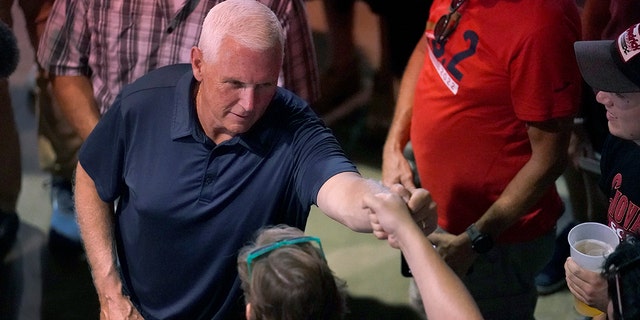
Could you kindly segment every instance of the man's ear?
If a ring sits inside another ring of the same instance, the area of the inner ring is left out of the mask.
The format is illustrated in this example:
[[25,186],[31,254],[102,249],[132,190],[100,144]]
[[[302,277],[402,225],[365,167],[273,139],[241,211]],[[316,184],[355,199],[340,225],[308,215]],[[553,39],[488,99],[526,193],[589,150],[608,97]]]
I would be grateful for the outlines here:
[[191,48],[191,64],[194,77],[199,81],[202,81],[202,68],[204,63],[202,50],[195,46]]
[[249,303],[247,303],[245,309],[245,316],[247,320],[251,320],[251,304]]

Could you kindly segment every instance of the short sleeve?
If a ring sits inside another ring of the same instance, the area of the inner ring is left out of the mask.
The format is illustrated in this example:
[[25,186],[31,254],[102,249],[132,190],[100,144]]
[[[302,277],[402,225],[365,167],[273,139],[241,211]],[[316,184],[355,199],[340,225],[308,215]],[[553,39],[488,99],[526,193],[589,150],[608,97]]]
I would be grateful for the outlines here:
[[117,199],[124,184],[123,180],[124,172],[123,173],[125,154],[125,125],[121,110],[120,97],[119,95],[111,108],[102,118],[83,144],[78,155],[79,161],[83,168],[94,182],[99,195],[102,200],[106,202],[111,202]]
[[49,16],[43,35],[41,36],[37,55],[38,62],[47,72],[57,75],[66,75],[73,76],[82,75],[89,76],[90,72],[88,64],[89,54],[89,43],[90,39],[89,32],[85,19],[87,12],[87,4],[85,0],[66,0],[64,1],[55,1]]
[[579,23],[572,23],[570,18],[559,12],[557,17],[551,15],[541,20],[539,27],[531,31],[527,37],[523,38],[510,64],[512,98],[516,115],[524,121],[544,121],[555,118],[572,116],[577,113],[579,106],[580,92],[582,83],[573,48],[573,43],[579,39]]

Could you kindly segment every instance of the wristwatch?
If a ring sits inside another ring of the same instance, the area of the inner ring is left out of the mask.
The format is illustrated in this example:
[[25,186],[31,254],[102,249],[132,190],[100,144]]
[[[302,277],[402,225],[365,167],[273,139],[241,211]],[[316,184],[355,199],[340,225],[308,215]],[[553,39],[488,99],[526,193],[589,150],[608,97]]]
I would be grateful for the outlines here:
[[472,244],[471,245],[472,249],[478,253],[481,254],[487,253],[492,248],[494,244],[492,239],[490,235],[485,233],[481,233],[475,226],[475,224],[471,224],[466,230],[466,232],[470,239]]

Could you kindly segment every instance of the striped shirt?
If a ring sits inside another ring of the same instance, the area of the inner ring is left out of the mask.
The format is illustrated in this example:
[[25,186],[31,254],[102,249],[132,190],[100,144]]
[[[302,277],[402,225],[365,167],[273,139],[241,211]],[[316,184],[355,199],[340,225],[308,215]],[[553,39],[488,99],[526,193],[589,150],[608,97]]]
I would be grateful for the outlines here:
[[[198,43],[203,21],[210,8],[224,0],[158,0],[154,1],[136,0],[60,0],[55,2],[38,50],[38,61],[50,74],[62,76],[90,76],[95,97],[102,114],[106,112],[123,86],[152,70],[165,65],[190,62],[190,49]],[[279,18],[285,31],[285,59],[278,84],[292,91],[309,102],[314,102],[319,95],[318,72],[314,46],[303,0],[258,0],[273,10]]]

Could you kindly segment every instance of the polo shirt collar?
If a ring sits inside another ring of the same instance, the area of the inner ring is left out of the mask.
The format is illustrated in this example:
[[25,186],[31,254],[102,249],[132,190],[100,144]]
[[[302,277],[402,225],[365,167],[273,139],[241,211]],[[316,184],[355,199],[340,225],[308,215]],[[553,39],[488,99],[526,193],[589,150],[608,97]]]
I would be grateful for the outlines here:
[[[175,88],[174,114],[171,129],[171,139],[176,140],[190,136],[196,141],[200,143],[212,143],[201,128],[197,115],[194,100],[191,96],[192,88],[196,81],[191,70],[182,75]],[[271,142],[269,138],[271,129],[260,119],[248,133],[236,136],[229,140],[223,143],[223,145],[229,145],[238,144],[257,154],[266,154],[271,147]],[[269,105],[268,109],[272,108]]]

